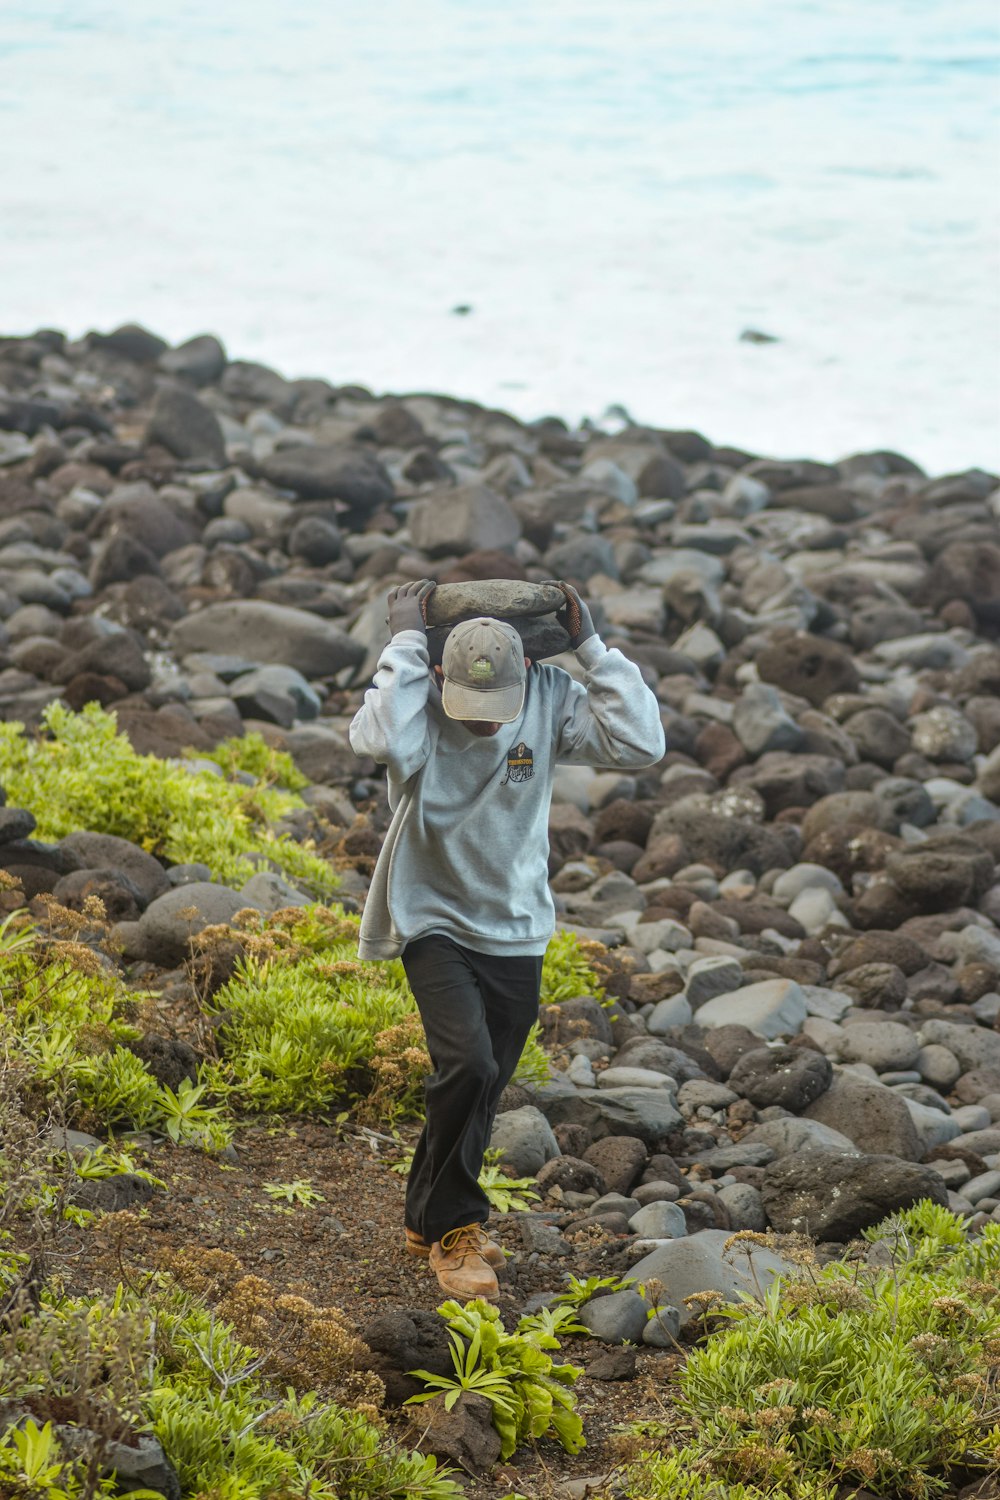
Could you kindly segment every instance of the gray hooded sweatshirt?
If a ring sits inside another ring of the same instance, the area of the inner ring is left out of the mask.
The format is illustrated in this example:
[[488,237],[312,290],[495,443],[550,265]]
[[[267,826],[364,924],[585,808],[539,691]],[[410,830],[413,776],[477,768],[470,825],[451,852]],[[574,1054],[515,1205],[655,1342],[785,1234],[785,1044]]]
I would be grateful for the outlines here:
[[387,766],[389,803],[394,813],[374,873],[361,924],[359,957],[375,961],[398,956],[408,942],[432,933],[446,935],[467,948],[489,954],[542,955],[554,930],[554,908],[548,885],[548,820],[553,778],[557,762],[623,771],[645,768],[663,757],[665,745],[657,701],[634,664],[594,636],[582,643],[576,654],[587,675],[583,685],[552,664],[531,665],[521,714],[492,737],[478,737],[444,714],[422,630],[397,632],[381,655],[374,681],[349,730],[353,750]]

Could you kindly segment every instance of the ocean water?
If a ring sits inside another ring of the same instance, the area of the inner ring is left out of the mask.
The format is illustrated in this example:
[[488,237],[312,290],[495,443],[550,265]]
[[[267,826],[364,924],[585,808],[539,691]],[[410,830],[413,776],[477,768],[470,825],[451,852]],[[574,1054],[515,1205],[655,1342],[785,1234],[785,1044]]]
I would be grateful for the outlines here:
[[[5,0],[0,10],[0,329],[58,325],[74,333],[136,319],[175,339],[214,329],[235,355],[384,390],[441,390],[505,407],[526,418],[556,411],[574,421],[620,403],[639,421],[689,427],[763,453],[833,458],[864,447],[898,447],[932,470],[1000,465],[1000,54],[995,0],[296,0]],[[773,335],[772,344],[740,341],[746,328]]]

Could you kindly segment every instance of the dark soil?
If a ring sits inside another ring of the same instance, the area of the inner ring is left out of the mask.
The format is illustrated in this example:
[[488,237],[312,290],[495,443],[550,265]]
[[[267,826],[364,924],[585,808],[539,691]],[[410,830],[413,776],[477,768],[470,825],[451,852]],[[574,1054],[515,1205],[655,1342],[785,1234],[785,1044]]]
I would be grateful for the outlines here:
[[[373,1317],[392,1308],[435,1308],[446,1298],[424,1261],[405,1254],[402,1235],[404,1179],[390,1169],[399,1152],[372,1137],[312,1122],[248,1124],[238,1132],[235,1143],[238,1164],[163,1144],[143,1151],[141,1163],[165,1183],[140,1218],[113,1215],[80,1232],[74,1251],[60,1269],[70,1293],[112,1288],[124,1276],[131,1280],[175,1251],[197,1248],[226,1251],[240,1259],[246,1272],[270,1282],[276,1295],[291,1293],[343,1311],[358,1332]],[[610,1382],[582,1376],[575,1388],[588,1446],[574,1458],[551,1440],[523,1449],[486,1479],[465,1478],[468,1500],[497,1500],[516,1492],[536,1500],[567,1493],[559,1488],[565,1480],[606,1475],[623,1456],[614,1438],[620,1425],[661,1415],[676,1391],[670,1380],[683,1355],[640,1350],[635,1379]],[[516,1215],[494,1217],[495,1236],[514,1255],[501,1278],[500,1307],[507,1327],[512,1329],[527,1299],[536,1293],[561,1290],[568,1270],[578,1274],[621,1272],[607,1263],[619,1246],[582,1246],[573,1263],[530,1261],[521,1244]],[[263,1185],[307,1181],[324,1199],[306,1207],[269,1196]],[[606,1345],[583,1338],[566,1341],[565,1356],[583,1367],[607,1353]],[[417,1439],[409,1413],[388,1410],[389,1426],[399,1440],[412,1446]]]

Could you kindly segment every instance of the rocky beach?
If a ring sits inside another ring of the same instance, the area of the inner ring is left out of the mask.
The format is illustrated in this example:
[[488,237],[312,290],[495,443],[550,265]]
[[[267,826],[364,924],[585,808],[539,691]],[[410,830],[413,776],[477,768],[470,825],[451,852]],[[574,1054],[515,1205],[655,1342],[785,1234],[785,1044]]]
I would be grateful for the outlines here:
[[[488,1403],[466,1400],[408,1435],[464,1472],[468,1497],[668,1496],[614,1447],[611,1426],[662,1415],[678,1371],[719,1305],[757,1297],[797,1267],[884,1267],[886,1239],[858,1239],[917,1206],[968,1244],[1000,1247],[1000,478],[979,470],[932,477],[895,451],[854,453],[834,463],[767,458],[674,428],[571,429],[557,417],[526,423],[449,395],[392,395],[285,375],[232,357],[212,334],[176,346],[135,325],[71,342],[54,329],[0,340],[0,896],[9,927],[85,949],[105,984],[156,998],[129,1018],[129,1052],[175,1101],[187,1081],[210,1112],[233,1087],[235,1131],[223,1144],[64,1104],[70,1156],[122,1136],[159,1178],[155,1190],[134,1169],[104,1179],[61,1276],[79,1295],[117,1279],[125,1230],[136,1267],[201,1250],[238,1257],[278,1295],[333,1304],[345,1318],[352,1379],[381,1381],[391,1424],[418,1387],[413,1369],[451,1369],[432,1279],[402,1257],[398,1159],[414,1110],[373,1114],[385,1060],[420,1081],[419,1039],[400,1004],[330,1089],[261,1103],[280,1066],[222,1077],[247,957],[323,899],[345,925],[314,946],[325,985],[364,984],[346,948],[389,820],[383,772],[351,754],[346,732],[387,637],[385,594],[403,579],[434,578],[454,617],[474,610],[478,582],[515,601],[519,586],[564,578],[586,595],[603,639],[635,661],[660,703],[668,750],[659,766],[633,775],[566,767],[557,774],[550,823],[550,878],[560,929],[536,1061],[506,1092],[493,1139],[499,1163],[538,1195],[497,1220],[508,1256],[500,1307],[507,1321],[548,1308],[570,1275],[605,1279],[579,1298],[579,1398],[597,1433],[579,1456],[534,1445],[498,1470]],[[790,1473],[732,1469],[754,1497],[997,1496],[996,1275],[974,1346],[994,1350],[979,1396],[979,1436],[910,1464],[886,1441],[852,1442],[806,1490]],[[131,817],[142,799],[184,799],[188,785],[233,797],[221,816],[238,845],[195,808],[175,842]],[[261,1182],[281,1172],[319,1185],[294,1219],[260,1217]],[[9,1022],[5,1039],[27,1115],[53,1078]],[[526,652],[580,674],[560,629],[546,616],[522,622]],[[159,1425],[158,1477],[142,1481],[171,1496],[215,1493],[186,1479]],[[414,1482],[351,1495],[425,1495]],[[691,1500],[729,1494],[710,1472]],[[270,1141],[267,1118],[288,1124],[288,1138]]]

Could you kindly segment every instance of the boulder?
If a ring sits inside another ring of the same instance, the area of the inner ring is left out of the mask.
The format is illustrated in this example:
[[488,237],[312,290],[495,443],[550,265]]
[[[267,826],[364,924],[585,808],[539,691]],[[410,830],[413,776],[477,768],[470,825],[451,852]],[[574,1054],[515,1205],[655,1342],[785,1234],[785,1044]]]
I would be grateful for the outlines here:
[[152,901],[138,922],[135,946],[139,957],[165,968],[171,968],[191,957],[191,938],[208,926],[228,924],[237,912],[253,904],[243,894],[223,885],[206,882],[193,882],[170,890]]
[[907,1161],[917,1161],[923,1153],[914,1123],[902,1097],[886,1086],[842,1071],[835,1075],[828,1089],[804,1111],[807,1117],[827,1125],[849,1138],[859,1149],[875,1154],[889,1154]]
[[789,1263],[773,1252],[756,1245],[749,1246],[741,1242],[726,1248],[731,1238],[728,1230],[704,1229],[697,1234],[661,1245],[633,1265],[628,1273],[640,1284],[656,1280],[662,1284],[666,1299],[679,1309],[681,1327],[700,1314],[698,1304],[686,1305],[686,1300],[706,1291],[716,1291],[727,1302],[737,1302],[747,1297],[758,1299],[778,1275],[788,1275],[792,1269]]
[[344,668],[360,665],[365,653],[363,645],[349,637],[332,622],[304,611],[259,600],[240,600],[211,605],[186,617],[175,625],[171,633],[175,649],[182,654],[201,651],[235,655],[262,664],[278,664],[292,667],[305,676],[317,678],[333,676]]
[[342,501],[353,511],[368,514],[391,502],[393,498],[392,482],[384,466],[368,450],[344,445],[314,445],[280,449],[250,468],[253,477],[263,478],[278,488],[291,491],[301,499],[333,499]]
[[226,459],[224,437],[218,417],[192,393],[182,387],[169,384],[161,387],[156,397],[146,432],[146,443],[158,443],[180,460],[200,462],[209,467],[222,467]]
[[770,1223],[778,1232],[804,1234],[822,1240],[845,1242],[883,1219],[924,1199],[946,1207],[949,1193],[941,1176],[929,1167],[883,1154],[848,1155],[834,1150],[819,1150],[786,1156],[765,1168],[762,1190],[763,1204]]
[[757,653],[754,659],[760,679],[796,696],[804,698],[818,708],[833,694],[857,691],[860,679],[850,652],[842,645],[824,638],[803,634],[781,637]]
[[730,1025],[741,1025],[770,1040],[780,1036],[797,1034],[807,1016],[806,1001],[800,986],[791,980],[773,979],[752,984],[707,1001],[697,1012],[698,1025],[709,1029]]
[[504,1167],[514,1176],[533,1176],[544,1164],[560,1155],[559,1147],[549,1122],[539,1109],[530,1104],[520,1108],[503,1112],[496,1117],[490,1141],[490,1148],[501,1152]]
[[472,484],[438,491],[415,504],[410,515],[410,529],[414,544],[431,557],[482,550],[512,548],[521,533],[520,523],[505,499],[484,485]]
[[776,1048],[762,1048],[746,1053],[738,1060],[729,1077],[729,1086],[758,1108],[778,1106],[798,1114],[828,1089],[833,1076],[831,1064],[824,1054],[800,1047],[781,1046]]

